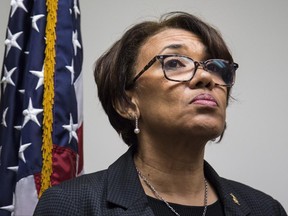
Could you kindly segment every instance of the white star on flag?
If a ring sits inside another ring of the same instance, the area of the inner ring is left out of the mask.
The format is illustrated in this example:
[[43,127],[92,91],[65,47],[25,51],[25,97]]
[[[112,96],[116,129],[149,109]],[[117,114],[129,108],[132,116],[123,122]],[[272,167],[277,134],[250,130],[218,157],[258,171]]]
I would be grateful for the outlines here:
[[73,84],[74,78],[74,72],[75,74],[74,69],[74,62],[72,58],[72,61],[71,66],[66,65],[68,66],[64,66],[70,71],[71,75],[71,86]]
[[14,166],[12,167],[7,167],[7,169],[8,169],[15,172],[16,174],[18,171],[19,167],[18,166]]
[[9,211],[10,213],[11,211],[11,216],[14,216],[14,212],[15,208],[14,205],[15,207],[15,194],[13,194],[13,203],[11,205],[5,206],[0,207],[0,209]]
[[81,45],[79,41],[78,40],[78,33],[76,29],[75,33],[73,30],[72,37],[72,41],[74,49],[74,54],[76,57],[77,53],[77,48],[78,46],[81,50]]
[[80,16],[80,11],[77,4],[77,0],[74,0],[74,6],[73,7],[76,20],[77,18],[78,13]]
[[21,130],[22,128],[22,126],[20,125],[16,126],[13,127],[17,130]]
[[14,72],[17,68],[17,67],[12,68],[9,72],[4,64],[4,75],[1,81],[2,84],[3,82],[3,92],[4,92],[7,85],[7,84],[11,84],[11,85],[15,86],[15,84],[12,79],[12,76]]
[[77,141],[78,143],[78,137],[76,131],[78,128],[78,124],[73,124],[73,120],[71,112],[70,114],[70,124],[68,125],[63,125],[62,127],[68,131],[69,131],[69,144],[71,141],[73,136]]
[[18,154],[19,159],[21,159],[25,164],[26,162],[26,158],[25,160],[24,151],[32,144],[30,143],[25,143],[27,144],[20,145],[19,151]]
[[25,92],[25,89],[19,89],[18,91],[22,94],[26,93]]
[[2,119],[1,124],[5,127],[7,127],[6,118],[7,112],[9,108],[8,106],[4,111],[2,115]]
[[19,49],[19,50],[23,50],[22,49],[17,42],[18,37],[24,32],[22,31],[18,32],[13,35],[8,27],[8,36],[6,40],[5,39],[5,44],[7,47],[6,52],[6,56],[7,56],[11,48],[11,47],[15,47]]
[[39,29],[37,25],[37,21],[41,18],[45,16],[44,14],[38,14],[40,15],[35,15],[31,17],[32,19],[32,26],[38,33],[39,31]]
[[44,80],[44,66],[43,66],[41,71],[38,71],[30,70],[30,74],[31,73],[39,78],[37,85],[35,89],[36,91],[42,84],[43,86]]
[[17,9],[20,8],[21,8],[26,12],[28,12],[23,2],[25,0],[11,0],[11,4],[12,10],[10,18],[11,17],[12,17]]
[[24,120],[22,127],[23,128],[26,124],[27,122],[31,120],[34,121],[40,128],[40,123],[38,122],[37,115],[43,111],[43,109],[38,109],[34,108],[32,102],[31,98],[29,98],[29,103],[27,109],[23,110]]

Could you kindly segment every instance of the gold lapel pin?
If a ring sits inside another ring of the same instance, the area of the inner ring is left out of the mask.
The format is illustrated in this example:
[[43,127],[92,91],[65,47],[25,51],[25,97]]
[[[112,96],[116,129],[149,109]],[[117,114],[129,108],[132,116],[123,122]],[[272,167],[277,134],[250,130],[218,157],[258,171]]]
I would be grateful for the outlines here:
[[235,204],[239,205],[240,207],[240,204],[238,200],[234,194],[232,193],[230,193],[230,195],[232,198]]

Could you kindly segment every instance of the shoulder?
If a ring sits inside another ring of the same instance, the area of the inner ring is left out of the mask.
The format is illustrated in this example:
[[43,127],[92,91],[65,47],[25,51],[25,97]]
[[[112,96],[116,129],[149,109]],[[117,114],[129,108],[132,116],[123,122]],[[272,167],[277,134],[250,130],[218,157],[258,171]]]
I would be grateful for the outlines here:
[[287,216],[284,209],[279,202],[269,195],[259,190],[245,184],[232,180],[227,179],[219,176],[218,174],[209,163],[205,161],[204,168],[205,174],[207,178],[214,187],[217,192],[220,199],[223,204],[225,211],[228,215],[236,215],[240,212],[257,216],[273,216],[271,215]]
[[104,171],[100,171],[93,173],[87,174],[65,181],[58,185],[52,187],[48,189],[45,193],[49,193],[56,191],[64,193],[70,196],[70,197],[74,197],[78,199],[82,199],[86,197],[89,193],[94,194],[94,196],[101,194],[100,191],[101,193],[104,189],[107,181],[107,170],[102,170]]
[[73,179],[68,180],[58,185],[52,187],[45,191],[39,201],[36,207],[34,215],[72,215],[90,215],[94,214],[98,211],[104,196],[105,196],[105,190],[107,183],[107,170],[97,172],[83,175]]
[[252,211],[253,212],[259,212],[259,211],[263,212],[263,215],[277,215],[282,216],[287,215],[285,212],[284,208],[282,207],[280,203],[271,196],[265,193],[264,192],[242,183],[236,181],[230,180],[223,178],[221,178],[223,182],[225,185],[229,185],[231,191],[230,195],[229,193],[231,199],[236,203],[238,202],[239,205],[243,204],[249,206],[249,207]]
[[247,199],[256,199],[260,201],[260,200],[265,202],[266,200],[269,201],[273,200],[273,198],[269,195],[259,190],[245,184],[232,180],[227,179],[225,178],[221,178],[223,182],[228,185],[236,191],[237,191],[238,194],[241,194],[241,196],[246,198]]
[[130,148],[129,150],[108,167],[108,169],[89,174],[86,174],[73,179],[68,180],[50,188],[44,192],[37,205],[35,211],[34,216],[49,216],[53,215],[70,216],[97,215],[105,215],[109,209],[114,209],[106,202],[112,203],[109,199],[109,193],[111,199],[118,202],[120,199],[120,203],[126,205],[125,198],[128,200],[132,198],[126,194],[126,188],[130,189],[131,187],[126,185],[127,176],[131,176],[131,172],[135,172],[136,179],[137,173],[133,169],[133,162],[132,153],[133,149]]
[[92,188],[97,190],[103,187],[104,187],[107,177],[107,170],[104,170],[100,171],[88,174],[85,174],[81,176],[65,181],[62,183],[54,187],[56,188],[58,187],[59,188],[71,191],[75,191],[80,190],[86,188]]

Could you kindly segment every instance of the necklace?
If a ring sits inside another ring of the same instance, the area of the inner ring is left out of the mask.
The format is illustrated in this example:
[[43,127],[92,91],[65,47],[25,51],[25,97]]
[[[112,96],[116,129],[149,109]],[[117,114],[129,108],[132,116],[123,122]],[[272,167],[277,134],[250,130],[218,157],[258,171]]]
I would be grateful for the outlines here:
[[[145,183],[158,199],[164,202],[166,205],[175,215],[180,216],[180,214],[164,199],[153,186],[148,180],[145,176],[143,176],[141,172],[140,172],[137,167],[136,169],[139,176]],[[208,186],[206,178],[204,178],[205,189],[204,198],[204,210],[202,216],[205,216],[207,211],[208,190]]]

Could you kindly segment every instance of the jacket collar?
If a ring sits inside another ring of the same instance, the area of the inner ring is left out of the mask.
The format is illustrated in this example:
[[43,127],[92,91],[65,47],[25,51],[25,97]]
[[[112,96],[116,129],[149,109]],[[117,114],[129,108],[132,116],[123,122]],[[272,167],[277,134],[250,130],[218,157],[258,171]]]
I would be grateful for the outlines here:
[[245,216],[249,214],[250,210],[249,206],[245,200],[241,197],[231,184],[231,181],[220,177],[208,162],[204,161],[204,169],[205,175],[208,180],[213,186],[215,188],[221,202],[224,207],[225,215],[241,216]]
[[[131,146],[128,151],[124,154],[108,168],[108,182],[107,201],[115,205],[121,206],[122,208],[127,209],[135,208],[136,205],[139,210],[139,203],[143,209],[143,215],[153,215],[152,211],[148,205],[148,201],[139,179],[136,168],[134,164],[133,157],[136,148],[135,146]],[[233,187],[229,181],[220,177],[212,167],[205,161],[204,165],[204,169],[205,175],[209,182],[213,185],[216,190],[220,200],[224,207],[225,215],[241,216],[245,216],[249,214],[250,210],[247,204]]]
[[137,147],[131,146],[128,151],[124,154],[117,160],[108,168],[108,182],[107,201],[115,205],[117,205],[127,210],[125,215],[135,215],[134,209],[137,208],[137,211],[143,213],[140,215],[145,215],[149,216],[153,215],[152,209],[148,205],[148,201],[144,191],[140,182],[138,176],[136,168],[134,164],[133,155]]

